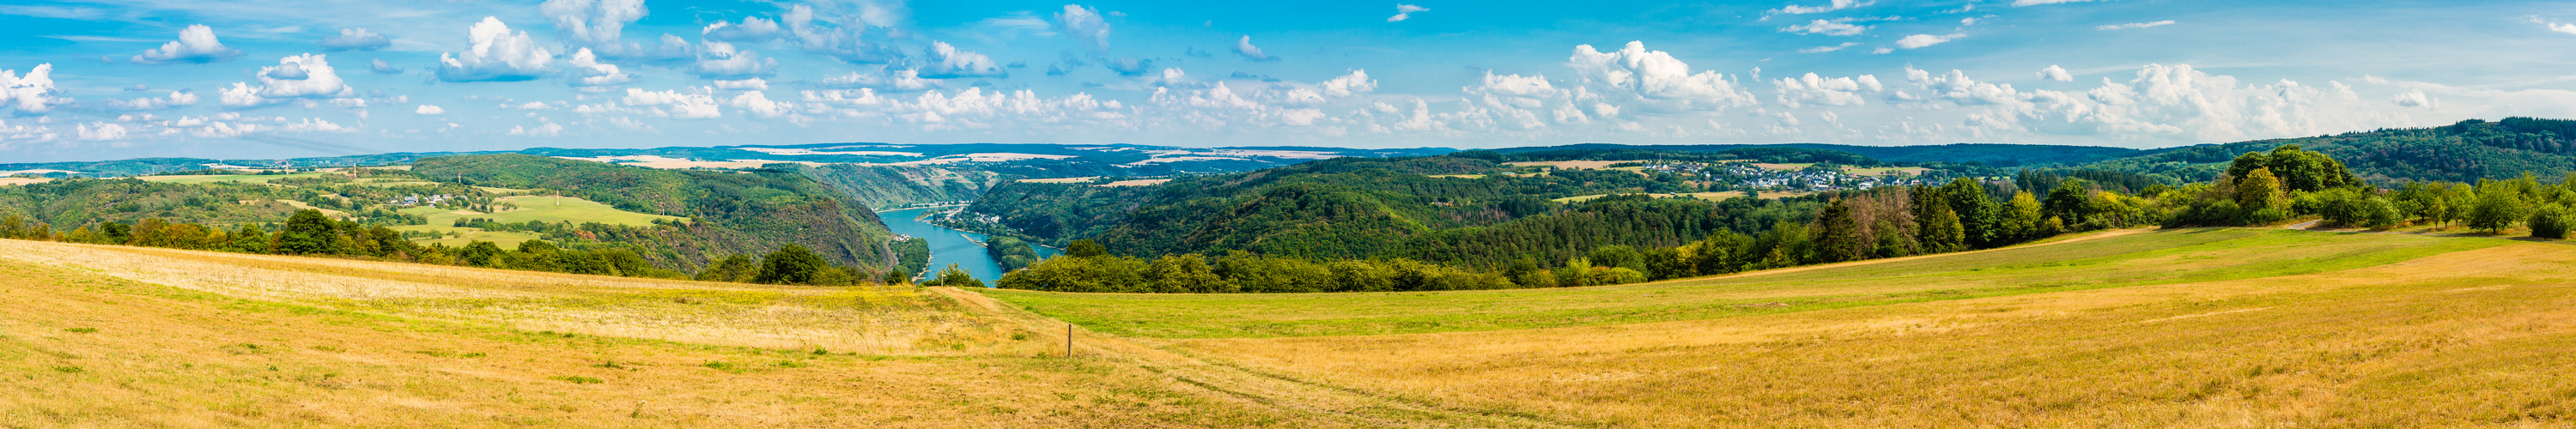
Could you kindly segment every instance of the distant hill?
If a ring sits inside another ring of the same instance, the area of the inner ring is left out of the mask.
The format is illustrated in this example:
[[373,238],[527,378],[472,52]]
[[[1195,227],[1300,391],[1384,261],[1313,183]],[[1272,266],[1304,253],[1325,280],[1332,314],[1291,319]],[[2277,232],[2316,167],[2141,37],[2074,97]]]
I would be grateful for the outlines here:
[[1959,163],[1974,162],[2000,167],[2046,164],[2076,164],[2155,153],[2159,151],[2095,146],[2012,144],[1963,144],[1891,146],[1868,146],[1806,143],[1786,144],[1664,145],[1587,144],[1497,149],[1496,152],[1517,153],[1569,150],[1612,150],[1621,149],[1690,152],[1715,152],[1757,148],[1787,148],[1838,151],[1862,156],[1881,161],[1898,163],[1947,162]]
[[70,171],[73,176],[108,177],[153,174],[221,167],[284,168],[314,168],[404,164],[421,158],[511,153],[600,160],[605,162],[676,168],[697,165],[738,168],[770,163],[852,163],[969,168],[1030,177],[1156,176],[1247,171],[1337,157],[1423,156],[1455,152],[1447,148],[1369,149],[1311,147],[1241,147],[1197,148],[1121,144],[1089,145],[969,143],[912,145],[873,143],[832,143],[826,144],[598,149],[533,148],[507,151],[393,153],[351,156],[277,159],[144,158],[104,161],[0,164],[0,173],[34,170]]
[[2576,168],[2576,121],[2514,117],[2494,121],[2472,119],[2441,127],[2388,129],[2323,136],[2277,139],[2180,147],[2137,156],[2094,162],[2082,168],[2165,175],[2183,181],[2206,181],[2218,176],[2235,157],[2248,152],[2265,151],[2288,143],[2327,154],[2344,163],[2363,179],[2384,185],[2413,180],[2466,181],[2513,178],[2527,172],[2549,180],[2558,180]]

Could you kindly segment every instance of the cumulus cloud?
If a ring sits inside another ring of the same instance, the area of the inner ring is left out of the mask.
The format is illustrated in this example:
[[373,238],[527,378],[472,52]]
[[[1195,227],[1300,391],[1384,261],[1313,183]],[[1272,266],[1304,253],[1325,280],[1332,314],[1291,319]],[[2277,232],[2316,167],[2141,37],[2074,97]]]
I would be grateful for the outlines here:
[[2417,89],[2397,94],[2393,100],[2395,104],[2405,107],[2422,107],[2429,108],[2436,107],[2438,100],[2428,97],[2421,89]]
[[1346,74],[1323,82],[1317,85],[1324,94],[1336,97],[1347,97],[1359,93],[1373,92],[1377,87],[1377,82],[1369,78],[1365,71],[1355,69]]
[[988,56],[973,52],[961,50],[945,42],[934,41],[923,57],[926,64],[920,69],[922,77],[938,79],[969,77],[1007,77],[1007,72]]
[[372,72],[383,74],[397,74],[402,73],[404,69],[394,66],[387,62],[380,59],[373,59],[370,63],[370,68]]
[[2542,19],[2536,16],[2528,17],[2529,21],[2543,26],[2550,31],[2573,35],[2576,35],[2576,24],[2569,24],[2553,22]]
[[[824,16],[808,5],[795,5],[779,20],[786,28],[788,37],[807,52],[829,56],[845,62],[860,64],[883,64],[902,58],[902,52],[892,47],[867,41],[864,37],[866,30],[872,27],[890,27],[899,14],[900,5],[887,6],[862,1],[856,13],[836,16]],[[817,26],[817,22],[831,24]]]
[[1810,104],[1830,106],[1850,106],[1866,104],[1863,94],[1883,92],[1886,87],[1873,75],[1863,75],[1855,77],[1824,78],[1814,73],[1808,73],[1800,77],[1780,79],[1774,82],[1777,91],[1777,100],[1788,107],[1795,108]]
[[1789,26],[1781,28],[1781,32],[1795,32],[1805,34],[1820,34],[1836,36],[1850,36],[1862,34],[1869,27],[1852,24],[1845,21],[1833,21],[1818,19],[1806,24]]
[[2096,27],[2097,30],[2107,31],[2149,28],[2175,24],[2177,21],[2169,20],[2162,20],[2162,21],[2101,25]]
[[90,124],[76,125],[76,133],[79,139],[95,141],[110,140],[121,140],[127,138],[128,130],[124,125],[102,122],[94,122]]
[[1583,83],[1605,86],[1598,91],[1606,95],[1616,95],[1660,109],[1677,111],[1694,110],[1710,110],[1749,105],[1754,101],[1753,96],[1727,77],[1712,71],[1692,73],[1688,65],[1665,52],[1646,50],[1642,42],[1632,41],[1620,50],[1609,52],[1596,51],[1591,45],[1580,45],[1575,48],[1567,64],[1575,70]]
[[444,109],[439,106],[434,105],[422,104],[415,109],[415,114],[420,115],[440,115],[445,113]]
[[1861,44],[1858,42],[1846,42],[1841,44],[1832,46],[1823,46],[1801,49],[1797,52],[1804,53],[1817,53],[1832,52]]
[[826,78],[819,81],[819,85],[830,88],[866,88],[887,91],[910,92],[938,88],[939,81],[919,77],[917,70],[903,69],[901,70],[881,70],[875,73],[866,73],[852,72],[846,75]]
[[1428,12],[1430,9],[1410,4],[1398,4],[1396,7],[1398,13],[1386,19],[1386,22],[1400,22],[1410,19],[1411,14],[1419,12]]
[[0,102],[12,107],[21,114],[44,113],[51,111],[52,106],[68,104],[75,100],[60,96],[60,92],[50,78],[51,64],[39,64],[22,77],[13,70],[0,70]]
[[2070,72],[2056,65],[2052,65],[2040,70],[2037,74],[2040,78],[2062,82],[2072,82],[2072,77]]
[[552,137],[561,135],[566,128],[550,121],[546,121],[534,127],[513,126],[513,128],[507,132],[508,135],[517,136],[546,137]]
[[352,50],[371,51],[390,46],[390,40],[385,36],[375,33],[364,27],[341,28],[337,36],[326,38],[318,44],[327,51],[343,51]]
[[222,45],[209,26],[198,24],[188,26],[180,31],[178,41],[167,42],[158,48],[148,50],[131,58],[134,62],[148,64],[181,63],[203,63],[217,61],[241,55],[242,52]]
[[727,104],[755,116],[765,118],[772,118],[788,114],[794,106],[792,103],[768,100],[763,91],[751,90],[742,92],[728,100]]
[[750,90],[761,91],[769,88],[765,80],[758,78],[750,78],[752,79],[734,80],[717,80],[713,81],[715,87],[719,89],[738,90]]
[[1865,2],[1854,0],[1833,0],[1826,5],[1812,6],[1805,6],[1791,5],[1767,11],[1771,14],[1808,14],[1828,12],[1868,6],[1874,4],[1875,0]]
[[608,88],[634,81],[634,76],[622,72],[618,66],[598,61],[592,50],[588,48],[579,48],[567,62],[567,80],[570,85],[585,91],[604,91]]
[[[688,119],[705,119],[721,117],[721,113],[710,88],[696,87],[686,93],[678,90],[660,91],[647,91],[629,87],[620,102],[632,106],[655,106],[654,113],[658,116]],[[669,106],[664,108],[657,106]]]
[[502,81],[519,81],[532,80],[553,73],[553,53],[537,45],[533,38],[523,31],[514,32],[504,23],[495,17],[487,17],[469,28],[468,34],[469,50],[457,53],[441,53],[437,79],[450,82]]
[[690,66],[690,71],[702,78],[736,78],[774,75],[778,64],[775,59],[762,57],[755,51],[739,49],[730,43],[709,41],[702,44],[698,56],[698,60]]
[[612,56],[623,56],[642,52],[639,45],[621,42],[622,26],[636,21],[649,14],[642,0],[549,0],[539,5],[539,12],[555,23],[560,32],[577,47],[590,47]]
[[263,67],[256,77],[260,83],[255,87],[239,81],[223,91],[219,98],[222,105],[229,107],[245,107],[269,104],[286,99],[326,99],[355,97],[355,92],[326,61],[325,54],[302,54],[280,58],[279,65]]
[[1278,59],[1268,55],[1259,48],[1251,43],[1249,35],[1244,35],[1238,41],[1233,48],[1233,52],[1243,57],[1249,61],[1273,61]]
[[2071,3],[2097,1],[2095,0],[2015,0],[2011,5],[2017,7],[2040,5]]
[[1956,69],[1942,76],[1908,68],[1908,80],[1917,84],[1921,95],[1898,94],[1917,103],[1946,103],[1972,109],[1960,126],[1981,133],[2020,132],[2067,135],[2094,135],[2128,139],[2149,138],[2206,142],[2317,134],[2370,128],[2372,124],[2397,120],[2382,113],[2366,110],[2350,87],[2339,82],[2320,87],[2284,80],[2269,84],[2242,85],[2234,77],[2208,74],[2186,65],[2145,65],[2127,82],[2104,81],[2100,87],[2077,93],[2042,90],[2022,92],[2009,85],[1977,82]]
[[1055,28],[1057,32],[1082,43],[1094,53],[1106,53],[1109,48],[1109,38],[1113,29],[1095,9],[1084,6],[1068,4],[1064,6],[1063,11],[1055,14]]

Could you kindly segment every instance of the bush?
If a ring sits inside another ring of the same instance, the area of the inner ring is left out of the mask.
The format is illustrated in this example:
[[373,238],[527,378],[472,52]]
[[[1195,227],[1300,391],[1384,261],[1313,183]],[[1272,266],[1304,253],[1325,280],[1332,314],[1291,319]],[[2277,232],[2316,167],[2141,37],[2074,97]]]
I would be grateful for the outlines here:
[[2552,204],[2541,207],[2534,211],[2527,221],[2532,237],[2552,239],[2566,239],[2570,228],[2570,220],[2564,208],[2558,205]]

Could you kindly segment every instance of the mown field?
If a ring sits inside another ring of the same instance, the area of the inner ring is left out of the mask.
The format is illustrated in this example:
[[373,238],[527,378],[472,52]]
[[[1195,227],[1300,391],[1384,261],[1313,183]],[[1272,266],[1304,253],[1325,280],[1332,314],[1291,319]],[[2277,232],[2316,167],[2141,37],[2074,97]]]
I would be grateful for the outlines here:
[[[792,287],[601,277],[344,260],[0,240],[0,307],[0,385],[0,427],[126,426],[1029,427],[2286,427],[2565,426],[2576,414],[2576,302],[2576,246],[2492,238],[2257,229],[2122,230],[2001,249],[1621,286],[1535,290],[1293,295],[1124,295],[902,287]],[[1074,328],[1078,358],[1064,358],[1064,329]]]
[[1517,414],[1573,426],[1676,427],[1997,427],[2562,426],[2576,415],[2576,357],[2562,352],[2576,346],[2576,246],[2488,238],[2243,229],[2148,231],[1964,254],[1646,284],[1571,289],[1332,295],[1077,295],[987,290],[1000,301],[1190,355],[1276,377],[1383,394],[1474,413]]
[[451,247],[461,247],[473,241],[489,241],[505,247],[524,241],[539,239],[535,234],[510,231],[492,231],[479,228],[452,226],[459,219],[489,219],[502,223],[547,222],[595,223],[636,226],[650,225],[657,220],[684,220],[688,218],[623,211],[604,204],[574,197],[540,196],[512,196],[499,198],[497,204],[517,209],[485,213],[427,207],[403,208],[402,213],[421,215],[427,218],[428,224],[387,227],[399,231],[433,231],[462,234],[456,237],[420,241],[425,244],[444,244]]
[[1059,357],[1062,336],[960,307],[955,301],[911,287],[839,288],[756,286],[455,268],[405,264],[0,240],[0,305],[14,310],[0,314],[0,374],[0,427],[322,426],[337,427],[959,427],[1142,427],[1335,426],[1339,424],[1215,394],[1115,359]]

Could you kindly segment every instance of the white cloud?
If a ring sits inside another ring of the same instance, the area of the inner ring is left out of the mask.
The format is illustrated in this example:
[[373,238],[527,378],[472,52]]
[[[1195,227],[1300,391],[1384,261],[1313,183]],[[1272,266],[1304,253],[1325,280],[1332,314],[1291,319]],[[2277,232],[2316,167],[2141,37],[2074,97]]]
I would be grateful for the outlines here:
[[754,16],[744,18],[740,24],[718,21],[703,28],[701,32],[702,39],[729,41],[764,41],[777,35],[782,29],[776,22]]
[[415,113],[419,115],[440,115],[445,113],[444,109],[435,105],[422,104],[415,109]]
[[943,79],[969,77],[1007,77],[1007,72],[988,56],[978,53],[960,50],[945,42],[934,41],[924,55],[925,63],[921,69],[921,76],[928,78]]
[[2015,0],[2011,5],[2017,7],[2040,5],[2071,3],[2097,1],[2095,0]]
[[2393,100],[2395,104],[2405,107],[2419,107],[2432,108],[2437,106],[2438,100],[2428,97],[2421,89],[2417,89],[2397,94]]
[[241,55],[241,51],[223,46],[209,26],[197,24],[188,26],[180,31],[178,40],[165,43],[158,48],[148,50],[131,58],[134,62],[148,64],[179,63],[203,63],[221,60]]
[[1965,36],[1961,34],[1939,35],[1917,34],[1904,37],[1896,42],[1897,47],[1905,49],[1916,49],[1948,42]]
[[580,48],[567,60],[567,80],[570,85],[585,91],[604,91],[611,87],[633,82],[635,77],[622,72],[617,65],[599,62],[590,48]]
[[571,40],[576,47],[590,47],[614,57],[642,53],[639,45],[621,42],[623,25],[637,21],[648,14],[643,0],[548,0],[539,6],[540,13],[553,21],[566,38]]
[[1398,13],[1386,19],[1386,22],[1401,22],[1409,19],[1411,14],[1419,12],[1428,12],[1430,9],[1410,4],[1399,4],[1396,8]]
[[552,137],[561,135],[566,128],[550,121],[546,121],[532,128],[517,126],[513,126],[507,135],[518,136],[545,137]]
[[1141,76],[1155,70],[1152,61],[1131,56],[1105,60],[1104,66],[1124,76]]
[[882,70],[876,73],[866,73],[852,72],[847,75],[822,79],[818,84],[825,87],[836,88],[870,88],[880,90],[905,92],[920,91],[938,87],[940,83],[936,80],[919,78],[917,70],[903,69],[905,70]]
[[222,105],[229,107],[244,107],[268,104],[288,99],[354,98],[355,92],[335,71],[321,54],[303,54],[280,58],[278,66],[265,66],[256,76],[260,86],[254,87],[240,81],[223,91],[219,98]]
[[2164,20],[2160,21],[2132,23],[2121,24],[2101,25],[2096,27],[2097,30],[2109,31],[2120,30],[2149,28],[2175,24],[2177,21],[2169,20]]
[[1865,104],[1863,93],[1876,93],[1884,90],[1884,85],[1872,75],[1826,79],[1814,73],[1808,73],[1800,77],[1779,79],[1774,82],[1779,102],[1794,109],[1806,104],[1832,106],[1852,106]]
[[497,108],[509,110],[551,110],[557,107],[543,102],[535,101],[530,101],[525,103],[515,104],[501,104]]
[[2542,25],[2550,31],[2573,35],[2576,35],[2576,24],[2572,24],[2558,23],[2544,20],[2536,16],[2527,17],[2531,22]]
[[1659,109],[1672,111],[1713,110],[1753,104],[1754,97],[1723,75],[1708,70],[1693,74],[1687,64],[1662,51],[1647,51],[1641,42],[1632,41],[1620,50],[1604,53],[1588,45],[1576,46],[1568,62],[1585,84],[1605,85],[1598,92],[1606,96],[1615,95]]
[[1232,51],[1250,61],[1271,61],[1278,59],[1268,55],[1259,48],[1251,43],[1249,35],[1244,35],[1237,42]]
[[[894,48],[869,42],[864,39],[865,30],[872,27],[884,28],[893,26],[893,21],[900,19],[902,4],[885,5],[863,1],[858,4],[856,12],[838,16],[822,16],[810,6],[801,4],[792,6],[787,14],[781,15],[780,23],[786,26],[790,37],[807,52],[830,56],[845,62],[861,64],[881,64],[902,58],[902,53]],[[830,26],[815,25],[817,21],[834,24]]]
[[1767,11],[1771,14],[1808,14],[1828,12],[1868,6],[1874,4],[1875,1],[1862,2],[1855,0],[1832,0],[1829,4],[1818,6],[1803,6],[1791,5]]
[[696,62],[690,67],[690,71],[702,78],[735,78],[774,75],[777,67],[777,60],[760,56],[755,51],[738,49],[731,43],[710,41],[703,42]]
[[551,52],[540,46],[524,31],[513,32],[507,25],[495,17],[487,17],[469,28],[468,41],[471,47],[462,53],[442,53],[436,78],[450,82],[501,81],[520,81],[531,80],[553,73]]
[[2072,82],[2072,77],[2070,72],[2056,65],[2052,65],[2040,70],[2037,74],[2040,78],[2062,82]]
[[1820,34],[1836,36],[1850,36],[1862,34],[1869,27],[1842,22],[1817,19],[1807,24],[1787,26],[1781,29],[1782,32],[1796,32],[1806,34]]
[[2388,123],[2405,123],[2404,117],[2364,107],[2350,87],[2334,81],[2324,88],[2286,80],[2264,85],[2241,85],[2234,77],[2208,74],[2188,66],[2151,64],[2141,68],[2134,79],[2124,83],[2105,80],[2100,87],[2078,93],[2043,90],[2020,92],[2010,86],[1978,82],[1955,70],[1940,76],[1908,68],[1909,78],[1927,92],[1920,103],[1946,102],[1971,109],[1960,126],[1981,134],[2024,132],[2063,135],[2088,135],[2122,139],[2157,139],[2206,142],[2234,141],[2368,129]]
[[766,98],[763,91],[755,90],[743,92],[728,100],[727,104],[759,117],[768,118],[778,117],[787,113],[793,108],[793,103],[773,101]]
[[1113,29],[1095,9],[1084,6],[1068,4],[1064,6],[1063,11],[1054,15],[1057,32],[1081,42],[1094,53],[1106,53],[1109,48],[1109,38]]
[[392,45],[388,37],[375,33],[364,27],[340,28],[338,35],[322,40],[319,45],[329,51],[340,51],[353,50],[372,51]]
[[116,110],[130,110],[135,111],[168,109],[166,108],[195,105],[201,100],[197,95],[187,92],[175,91],[170,93],[165,97],[147,97],[121,101],[113,100],[107,101],[108,108]]
[[667,109],[655,108],[658,115],[688,119],[701,119],[716,118],[721,116],[716,100],[712,97],[712,88],[696,87],[685,93],[677,90],[665,91],[647,91],[629,87],[621,101],[625,104],[635,106],[671,106]]
[[1797,52],[1804,53],[1820,53],[1837,51],[1843,49],[1854,46],[1859,45],[1859,42],[1847,42],[1833,46],[1823,46],[1801,49]]
[[1318,85],[1324,94],[1336,97],[1347,97],[1359,93],[1373,92],[1377,87],[1377,81],[1370,79],[1364,70],[1353,69],[1347,74],[1323,82]]
[[356,131],[354,129],[335,124],[319,118],[307,118],[298,122],[288,123],[279,131],[288,132],[343,132]]
[[76,133],[79,139],[95,141],[110,140],[121,140],[127,138],[128,130],[124,125],[102,122],[94,122],[90,124],[76,125]]
[[758,78],[752,78],[741,80],[717,80],[713,81],[715,87],[719,89],[766,91],[769,87],[765,80]]
[[403,68],[396,67],[381,59],[372,59],[370,63],[370,69],[374,72],[382,74],[398,74],[403,72]]

